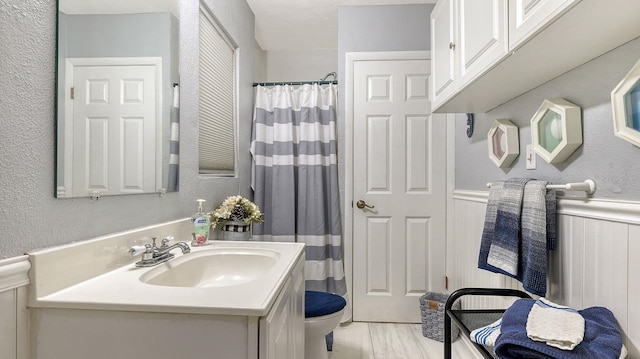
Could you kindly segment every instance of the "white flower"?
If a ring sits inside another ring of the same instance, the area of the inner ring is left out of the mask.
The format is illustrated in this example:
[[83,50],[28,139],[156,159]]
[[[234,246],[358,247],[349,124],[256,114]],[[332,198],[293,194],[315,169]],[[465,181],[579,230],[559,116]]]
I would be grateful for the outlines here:
[[239,195],[227,197],[222,203],[214,212],[210,212],[209,214],[212,226],[218,228],[222,228],[224,224],[232,220],[241,220],[248,224],[252,222],[263,223],[263,215],[258,206],[249,200]]

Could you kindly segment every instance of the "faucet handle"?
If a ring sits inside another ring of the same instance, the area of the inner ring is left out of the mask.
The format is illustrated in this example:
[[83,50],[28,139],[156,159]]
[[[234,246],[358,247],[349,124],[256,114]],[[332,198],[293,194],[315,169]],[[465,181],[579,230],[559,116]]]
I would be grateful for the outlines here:
[[161,242],[162,246],[163,247],[165,247],[169,245],[167,244],[175,239],[173,236],[165,236],[167,237],[163,238]]
[[134,256],[145,253],[147,250],[147,249],[146,245],[135,245],[130,248],[128,252],[130,255]]

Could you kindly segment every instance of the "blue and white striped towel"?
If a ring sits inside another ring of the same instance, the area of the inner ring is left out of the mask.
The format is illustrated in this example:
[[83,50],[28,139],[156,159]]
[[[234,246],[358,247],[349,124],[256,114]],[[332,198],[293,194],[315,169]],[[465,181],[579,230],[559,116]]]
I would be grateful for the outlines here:
[[500,330],[502,319],[502,317],[495,322],[483,327],[473,330],[470,334],[470,339],[474,342],[483,345],[494,346],[496,340],[500,334]]

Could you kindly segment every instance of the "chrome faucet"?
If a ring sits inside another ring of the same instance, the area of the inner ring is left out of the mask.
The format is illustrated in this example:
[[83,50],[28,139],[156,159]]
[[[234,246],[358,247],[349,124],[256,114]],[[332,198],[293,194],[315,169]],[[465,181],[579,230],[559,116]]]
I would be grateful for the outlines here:
[[180,248],[183,254],[190,253],[190,248],[188,244],[184,242],[178,242],[170,246],[167,244],[174,239],[171,235],[162,239],[160,248],[156,246],[156,237],[152,237],[152,244],[146,244],[143,246],[134,246],[129,249],[129,254],[133,256],[142,254],[142,259],[134,264],[138,267],[148,267],[157,265],[166,261],[174,257],[175,255],[169,252],[176,248]]

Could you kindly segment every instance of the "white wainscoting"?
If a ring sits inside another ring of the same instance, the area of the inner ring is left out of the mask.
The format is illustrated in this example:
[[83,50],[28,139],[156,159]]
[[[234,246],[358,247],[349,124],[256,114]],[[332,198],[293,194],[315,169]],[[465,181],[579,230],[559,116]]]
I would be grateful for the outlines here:
[[[615,315],[625,335],[630,358],[640,358],[640,269],[640,203],[634,202],[578,198],[558,197],[558,248],[550,254],[547,297],[556,302],[580,309],[593,306],[603,306],[609,308]],[[519,282],[505,276],[478,269],[477,264],[488,192],[456,190],[454,194],[454,233],[447,244],[447,273],[450,291],[465,287],[491,287],[522,288]],[[467,307],[480,307],[505,305],[505,301],[500,299],[492,301],[486,298],[474,298],[463,303]]]
[[3,260],[0,260],[0,358],[7,359],[29,359],[29,341],[27,305],[27,286],[29,282],[28,272],[30,268],[30,263],[27,255]]

